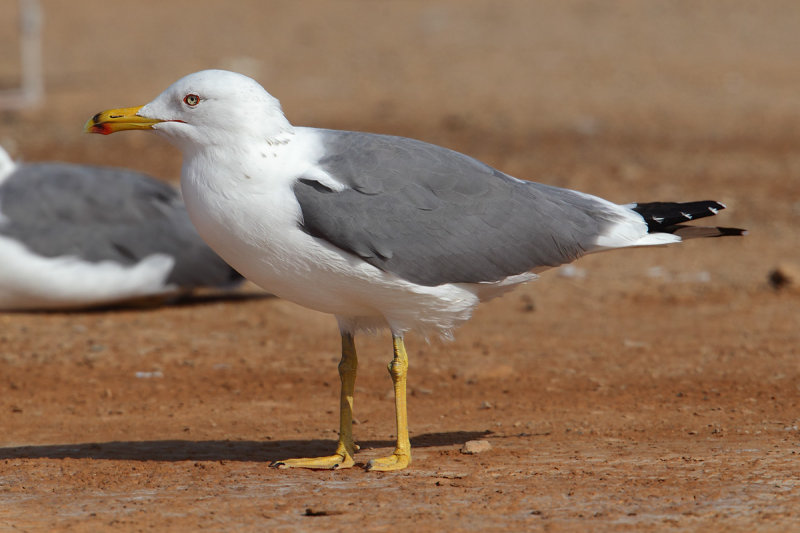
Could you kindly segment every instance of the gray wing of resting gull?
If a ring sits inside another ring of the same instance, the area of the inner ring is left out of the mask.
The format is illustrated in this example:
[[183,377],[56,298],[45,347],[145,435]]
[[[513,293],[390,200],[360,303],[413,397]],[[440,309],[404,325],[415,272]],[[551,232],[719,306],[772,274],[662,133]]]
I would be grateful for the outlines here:
[[588,195],[513,178],[466,155],[434,145],[406,138],[363,133],[325,130],[322,135],[326,155],[320,161],[320,166],[348,188],[336,192],[312,179],[301,178],[293,188],[302,210],[303,228],[308,232],[358,256],[372,265],[418,284],[432,286],[450,282],[495,282],[509,276],[570,262],[596,247],[595,241],[618,217],[605,202]]
[[181,288],[226,286],[242,278],[203,242],[191,224],[182,201],[174,187],[143,174],[123,169],[55,163],[20,164],[0,186],[0,235],[16,240],[33,253],[45,257],[73,256],[88,262],[110,261],[123,265],[132,265],[153,254],[159,253],[171,256],[176,261],[166,281]]

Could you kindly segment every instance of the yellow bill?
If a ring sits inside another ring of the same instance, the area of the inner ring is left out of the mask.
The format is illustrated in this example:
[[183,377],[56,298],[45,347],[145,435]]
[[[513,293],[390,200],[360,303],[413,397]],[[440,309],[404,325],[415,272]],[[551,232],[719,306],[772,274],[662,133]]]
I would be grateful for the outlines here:
[[143,106],[127,108],[113,109],[98,113],[86,122],[83,130],[88,133],[97,133],[107,135],[118,131],[131,130],[152,129],[152,125],[162,122],[161,120],[142,117],[136,114]]

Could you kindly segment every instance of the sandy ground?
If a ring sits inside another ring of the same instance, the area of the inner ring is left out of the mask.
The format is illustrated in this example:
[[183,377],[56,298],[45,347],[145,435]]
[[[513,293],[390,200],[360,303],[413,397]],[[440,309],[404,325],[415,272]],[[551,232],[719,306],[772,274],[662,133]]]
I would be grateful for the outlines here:
[[[625,251],[586,258],[482,307],[451,343],[408,337],[413,466],[400,473],[281,471],[266,467],[272,459],[328,453],[336,443],[339,341],[334,319],[273,298],[204,299],[181,306],[77,313],[0,314],[0,531],[256,531],[324,530],[515,531],[681,530],[787,531],[800,525],[800,388],[800,280],[779,290],[767,283],[772,268],[800,264],[800,104],[800,10],[795,2],[551,2],[454,0],[446,2],[266,2],[46,0],[44,51],[47,99],[36,109],[0,114],[0,141],[16,158],[127,166],[175,181],[181,156],[154,136],[132,133],[106,137],[82,135],[82,123],[99,109],[144,104],[182,74],[208,67],[231,68],[255,76],[282,101],[289,119],[298,124],[393,133],[424,139],[471,154],[514,175],[597,194],[616,201],[719,199],[729,205],[717,221],[751,230],[747,238],[690,242],[669,248]],[[361,359],[355,404],[359,463],[392,450],[393,404],[386,370],[391,346],[387,335],[358,338]],[[3,22],[0,89],[17,83],[15,1],[2,0]],[[487,440],[492,450],[471,456],[460,451],[471,440]]]

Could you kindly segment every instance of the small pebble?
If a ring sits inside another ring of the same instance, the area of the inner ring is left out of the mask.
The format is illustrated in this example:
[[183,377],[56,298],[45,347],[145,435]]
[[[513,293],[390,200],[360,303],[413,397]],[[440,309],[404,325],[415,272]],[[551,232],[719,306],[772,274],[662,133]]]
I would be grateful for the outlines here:
[[792,287],[796,288],[800,286],[800,268],[798,265],[791,263],[780,263],[768,274],[768,279],[771,286],[776,289],[782,289]]
[[587,277],[587,273],[586,269],[570,264],[568,264],[559,268],[558,273],[560,277],[576,279],[583,279]]
[[160,371],[155,371],[149,372],[139,371],[135,373],[135,377],[140,379],[144,379],[163,378],[163,373]]
[[462,448],[460,453],[467,454],[477,454],[489,451],[492,447],[488,440],[472,440],[466,442]]

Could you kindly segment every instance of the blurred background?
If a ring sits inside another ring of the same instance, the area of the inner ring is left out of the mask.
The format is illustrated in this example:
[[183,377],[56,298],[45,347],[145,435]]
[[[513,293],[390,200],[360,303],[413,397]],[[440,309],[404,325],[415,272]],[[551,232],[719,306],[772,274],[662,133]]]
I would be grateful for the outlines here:
[[[205,68],[226,68],[251,75],[282,102],[286,115],[294,124],[389,133],[414,137],[463,151],[518,177],[581,189],[619,202],[713,198],[730,204],[723,223],[753,229],[751,240],[769,239],[771,244],[745,254],[737,248],[738,277],[754,274],[762,281],[771,264],[797,251],[795,230],[800,214],[800,108],[797,89],[800,85],[800,5],[792,1],[513,1],[470,0],[377,2],[347,0],[332,2],[174,0],[170,1],[40,0],[42,97],[28,105],[6,106],[0,113],[0,142],[15,158],[28,161],[57,160],[131,167],[174,182],[180,174],[180,155],[153,135],[88,136],[81,132],[84,121],[101,109],[145,104],[182,75]],[[0,91],[9,92],[22,84],[20,5],[38,3],[0,0]]]

